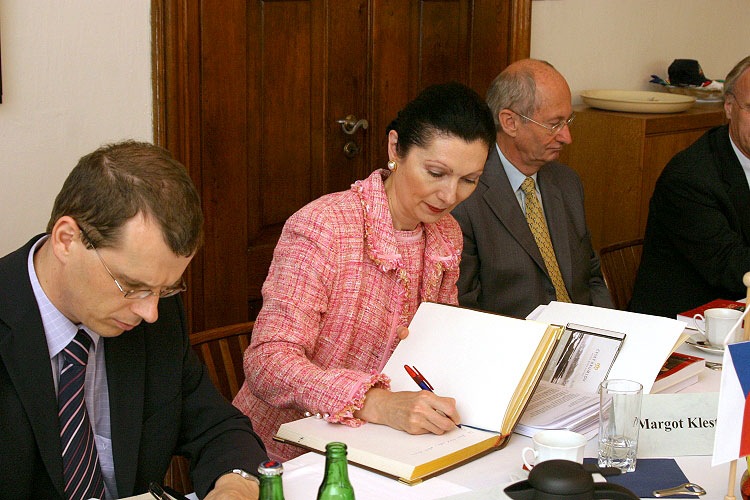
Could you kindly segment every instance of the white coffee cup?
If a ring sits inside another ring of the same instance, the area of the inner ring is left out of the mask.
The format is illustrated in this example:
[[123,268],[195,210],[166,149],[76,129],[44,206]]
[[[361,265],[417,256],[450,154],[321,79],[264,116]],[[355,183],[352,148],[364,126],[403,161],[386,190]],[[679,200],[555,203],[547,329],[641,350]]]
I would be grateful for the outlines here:
[[[719,347],[723,346],[724,340],[731,329],[742,315],[741,311],[735,309],[725,308],[712,308],[704,311],[704,315],[696,314],[693,318],[696,327],[707,339],[710,345]],[[739,326],[734,332],[728,343],[732,343],[740,341],[742,330]],[[698,320],[703,320],[705,323],[705,329],[699,324]]]
[[[578,433],[566,430],[542,430],[533,436],[533,448],[529,447],[525,447],[521,452],[523,461],[527,468],[531,469],[534,465],[547,460],[556,459],[562,459],[576,462],[583,463],[584,454],[584,450],[586,443],[586,438],[582,435]],[[530,463],[527,458],[527,452],[533,453],[534,464]]]

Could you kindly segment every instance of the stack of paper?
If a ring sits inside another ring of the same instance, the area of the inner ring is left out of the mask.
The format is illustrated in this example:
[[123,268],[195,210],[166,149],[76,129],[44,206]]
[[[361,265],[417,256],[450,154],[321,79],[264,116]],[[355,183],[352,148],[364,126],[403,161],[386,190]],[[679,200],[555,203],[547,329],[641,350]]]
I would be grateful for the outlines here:
[[581,392],[570,389],[557,384],[541,381],[515,429],[516,433],[531,437],[542,430],[551,429],[565,429],[583,434],[589,439],[596,435],[597,431],[599,408],[599,394]]
[[[649,393],[665,359],[682,341],[683,324],[676,320],[622,311],[568,303],[551,302],[548,306],[540,306],[529,315],[528,319],[564,325],[573,323],[625,333],[625,340],[608,374],[608,378],[623,378],[639,381],[643,386],[644,393]],[[594,391],[579,392],[555,383],[541,382],[514,431],[520,434],[531,436],[544,429],[566,429],[583,434],[589,439],[598,432],[599,395]]]

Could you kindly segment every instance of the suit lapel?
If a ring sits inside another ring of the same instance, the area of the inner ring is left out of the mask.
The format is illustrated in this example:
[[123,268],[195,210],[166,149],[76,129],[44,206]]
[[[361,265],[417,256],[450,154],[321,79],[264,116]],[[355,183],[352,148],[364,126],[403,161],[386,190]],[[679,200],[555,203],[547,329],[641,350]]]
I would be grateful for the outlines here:
[[728,196],[738,215],[740,225],[745,243],[750,243],[750,219],[746,216],[750,211],[750,189],[743,169],[732,147],[727,126],[725,126],[711,139],[711,150],[714,156],[714,163],[717,167],[723,180],[726,184]]
[[118,493],[120,495],[130,495],[135,485],[143,415],[143,410],[145,375],[145,354],[144,325],[139,326],[117,337],[104,339],[110,409],[113,455]]
[[511,235],[546,274],[546,267],[519,203],[502,166],[497,150],[494,146],[490,151],[483,179],[489,187],[484,194],[484,199],[493,212]]
[[543,166],[537,175],[543,202],[545,216],[558,265],[564,281],[569,291],[572,281],[572,257],[570,251],[569,235],[567,229],[567,221],[563,194],[548,176],[548,170]]
[[[5,258],[0,273],[0,282],[14,285],[0,289],[0,355],[21,401],[32,428],[42,460],[52,481],[60,496],[64,497],[62,458],[57,402],[51,366],[44,329],[28,275],[27,264],[28,253],[37,236],[25,246]],[[4,328],[3,323],[9,327]]]

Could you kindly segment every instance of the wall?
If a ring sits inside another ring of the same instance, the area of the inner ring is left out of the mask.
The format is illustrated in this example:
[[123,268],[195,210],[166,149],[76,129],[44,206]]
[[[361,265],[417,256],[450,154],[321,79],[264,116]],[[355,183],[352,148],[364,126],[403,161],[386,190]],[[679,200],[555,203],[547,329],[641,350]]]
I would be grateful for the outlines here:
[[659,90],[657,86],[648,83],[651,74],[657,74],[666,79],[668,66],[676,58],[698,59],[708,79],[722,79],[739,60],[750,54],[750,0],[542,0],[532,2],[531,56],[550,61],[567,78],[576,103],[580,102],[579,91],[589,89]]
[[65,178],[79,157],[92,151],[102,144],[125,138],[152,140],[152,105],[150,53],[150,1],[144,0],[1,0],[0,5],[0,48],[2,60],[2,102],[0,112],[0,257],[23,244],[33,235],[44,231],[54,198]]

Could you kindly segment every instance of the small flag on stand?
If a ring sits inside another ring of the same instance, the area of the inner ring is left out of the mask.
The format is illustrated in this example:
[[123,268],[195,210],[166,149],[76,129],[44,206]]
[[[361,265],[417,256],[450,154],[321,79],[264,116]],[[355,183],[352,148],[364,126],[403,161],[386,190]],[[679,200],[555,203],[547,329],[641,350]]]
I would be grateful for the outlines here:
[[750,340],[725,346],[722,373],[712,465],[713,466],[734,460],[750,454],[750,388]]

